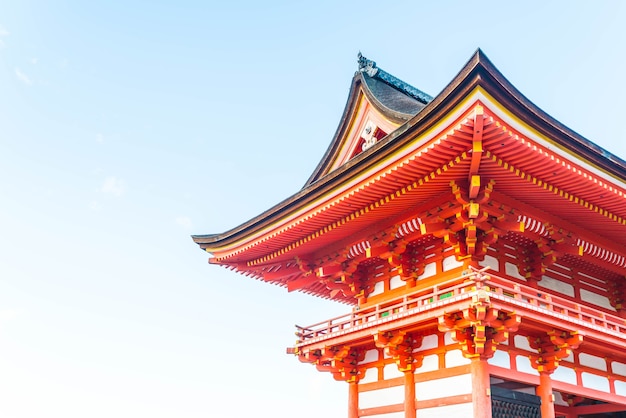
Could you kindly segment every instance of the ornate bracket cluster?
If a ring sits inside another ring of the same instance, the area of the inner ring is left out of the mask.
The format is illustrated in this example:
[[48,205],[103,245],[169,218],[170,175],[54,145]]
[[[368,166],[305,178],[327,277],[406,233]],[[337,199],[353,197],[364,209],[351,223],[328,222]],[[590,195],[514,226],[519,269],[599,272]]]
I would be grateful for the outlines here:
[[551,251],[545,253],[541,251],[539,246],[535,244],[529,247],[523,248],[519,251],[522,255],[518,268],[521,275],[525,277],[529,285],[536,288],[538,287],[538,282],[540,281],[548,266],[552,264],[556,261],[556,257],[552,255]]
[[425,253],[422,246],[412,245],[403,245],[403,252],[396,254],[400,254],[389,258],[390,266],[398,268],[396,271],[402,280],[409,283],[410,286],[414,285],[419,276],[424,273],[425,259]]
[[368,283],[369,273],[366,265],[360,265],[361,259],[356,259],[318,269],[316,273],[320,280],[331,292],[331,298],[341,291],[345,297],[366,298],[371,292],[371,285]]
[[394,275],[399,274],[405,282],[417,278],[417,274],[411,274],[406,278],[402,272],[412,269],[412,265],[408,265],[402,255],[407,247],[406,243],[402,240],[389,241],[390,235],[386,235],[387,239],[375,237],[377,246],[372,248],[368,241],[351,247],[360,247],[357,254],[340,263],[326,262],[322,261],[325,265],[314,270],[319,281],[325,285],[330,291],[331,298],[341,292],[344,296],[358,299],[359,303],[364,303],[373,290],[375,281],[390,277],[392,270]]
[[620,280],[610,281],[607,291],[610,304],[615,308],[618,314],[622,317],[626,317],[626,277],[625,280]]
[[560,330],[553,330],[539,337],[528,337],[531,348],[537,350],[537,354],[530,356],[531,364],[538,372],[548,374],[553,373],[559,365],[560,361],[566,358],[571,354],[571,350],[577,348],[583,342],[583,336],[577,332],[564,331]]
[[[582,255],[582,248],[577,244],[577,240],[569,233],[548,223],[544,224],[538,223],[542,226],[539,231],[530,230],[528,233],[535,236],[533,246],[529,248],[525,248],[521,250],[523,257],[518,269],[531,286],[535,287],[545,273],[547,268],[556,262],[558,258],[566,254],[577,255]],[[537,220],[526,218],[526,221],[533,225],[537,224]],[[536,226],[532,229],[538,229]]]
[[386,331],[374,334],[374,339],[376,347],[384,349],[386,355],[393,358],[400,371],[405,372],[412,371],[420,367],[424,356],[415,356],[412,352],[422,344],[423,336],[413,336],[403,331]]
[[456,201],[460,206],[453,214],[447,213],[439,214],[421,224],[421,232],[443,238],[446,243],[454,248],[456,258],[460,261],[468,258],[479,261],[483,259],[489,246],[509,231],[524,231],[524,223],[515,220],[511,215],[499,214],[495,216],[491,215],[485,206],[490,198],[495,182],[490,180],[486,185],[482,186],[480,176],[476,175],[471,177],[469,188],[465,189],[453,181],[451,185],[452,191]]
[[298,356],[300,361],[314,364],[318,371],[323,371],[330,372],[335,380],[349,382],[347,383],[358,382],[363,376],[363,370],[358,368],[358,363],[364,359],[365,351],[348,346],[334,346],[321,349],[309,350],[299,353]]
[[460,344],[464,357],[469,358],[479,357],[485,359],[491,358],[496,351],[497,345],[507,340],[510,332],[516,332],[521,321],[521,317],[513,312],[505,312],[492,307],[490,301],[488,293],[485,289],[481,289],[476,292],[469,307],[461,311],[444,315],[438,318],[438,329],[443,332],[452,331],[452,338]]
[[580,404],[586,400],[586,398],[577,395],[564,393],[562,391],[561,396],[561,398],[570,406],[576,406]]

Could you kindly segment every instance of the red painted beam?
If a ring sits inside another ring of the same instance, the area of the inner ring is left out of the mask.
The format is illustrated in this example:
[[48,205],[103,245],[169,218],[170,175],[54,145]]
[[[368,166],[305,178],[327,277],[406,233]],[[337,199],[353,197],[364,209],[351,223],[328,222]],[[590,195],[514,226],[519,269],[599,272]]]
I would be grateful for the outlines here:
[[587,415],[604,413],[621,412],[626,412],[626,404],[616,404],[606,403],[608,404],[587,405],[575,407],[572,407],[571,410],[574,416]]
[[275,282],[293,275],[302,273],[301,269],[297,266],[286,267],[288,268],[283,267],[278,270],[270,272],[263,273],[263,280],[270,282]]
[[469,173],[468,178],[470,185],[469,196],[471,200],[478,196],[480,185],[476,186],[474,178],[478,177],[480,164],[483,154],[483,140],[484,110],[482,106],[478,105],[475,110],[474,130],[472,144],[472,153]]
[[288,282],[287,285],[288,292],[290,292],[302,289],[309,285],[319,281],[319,278],[313,274],[307,276]]

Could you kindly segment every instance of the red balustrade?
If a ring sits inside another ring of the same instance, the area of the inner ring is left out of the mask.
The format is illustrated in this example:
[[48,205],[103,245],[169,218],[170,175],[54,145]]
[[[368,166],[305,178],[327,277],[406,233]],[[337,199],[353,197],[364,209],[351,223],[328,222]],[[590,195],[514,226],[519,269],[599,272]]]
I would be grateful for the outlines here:
[[349,329],[362,329],[376,326],[407,316],[420,314],[432,310],[440,310],[450,305],[469,300],[478,290],[485,291],[501,303],[516,306],[522,315],[525,310],[575,324],[574,330],[582,325],[601,332],[605,331],[626,341],[626,321],[618,316],[582,303],[555,295],[545,288],[534,288],[488,272],[486,269],[466,271],[460,276],[445,280],[432,287],[420,288],[418,283],[415,289],[396,299],[379,303],[360,310],[357,308],[351,313],[304,327],[297,326],[297,346],[305,345],[313,340],[317,341],[331,338],[339,332],[343,332]]

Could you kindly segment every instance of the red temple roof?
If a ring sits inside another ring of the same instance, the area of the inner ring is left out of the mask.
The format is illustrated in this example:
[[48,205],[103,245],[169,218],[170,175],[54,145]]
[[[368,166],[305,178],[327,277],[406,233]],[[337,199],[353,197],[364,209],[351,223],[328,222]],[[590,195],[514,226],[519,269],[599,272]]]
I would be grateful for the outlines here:
[[[569,129],[538,108],[511,85],[479,49],[448,86],[433,99],[381,70],[373,75],[367,59],[354,76],[345,110],[334,138],[318,166],[301,191],[254,218],[225,233],[193,236],[194,242],[214,256],[210,261],[273,283],[328,298],[331,292],[315,278],[320,269],[332,265],[330,260],[356,256],[377,245],[373,241],[387,235],[386,242],[405,234],[428,235],[427,229],[420,231],[421,216],[433,209],[442,210],[449,204],[451,183],[472,190],[472,175],[492,181],[493,197],[501,206],[498,210],[525,217],[526,230],[535,222],[538,230],[544,225],[556,225],[582,248],[586,245],[585,257],[595,257],[615,272],[626,271],[626,162]],[[480,131],[480,141],[476,140],[475,131]]]

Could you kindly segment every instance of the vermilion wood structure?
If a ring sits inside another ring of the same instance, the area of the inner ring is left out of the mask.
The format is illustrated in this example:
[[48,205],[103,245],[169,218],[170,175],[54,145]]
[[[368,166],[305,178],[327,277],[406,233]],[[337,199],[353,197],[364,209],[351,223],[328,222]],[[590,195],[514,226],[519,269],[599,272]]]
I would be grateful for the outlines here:
[[[507,408],[528,408],[518,416],[539,416],[515,397],[538,395],[542,417],[606,416],[626,408],[626,163],[551,118],[519,93],[479,50],[445,89],[433,98],[392,76],[361,56],[338,130],[321,162],[300,192],[240,226],[222,234],[193,236],[195,243],[212,254],[210,262],[274,284],[352,305],[352,310],[344,316],[297,329],[299,341],[287,351],[349,385],[348,417],[481,417],[506,416]],[[491,402],[495,389],[513,391],[512,404],[504,398]]]

